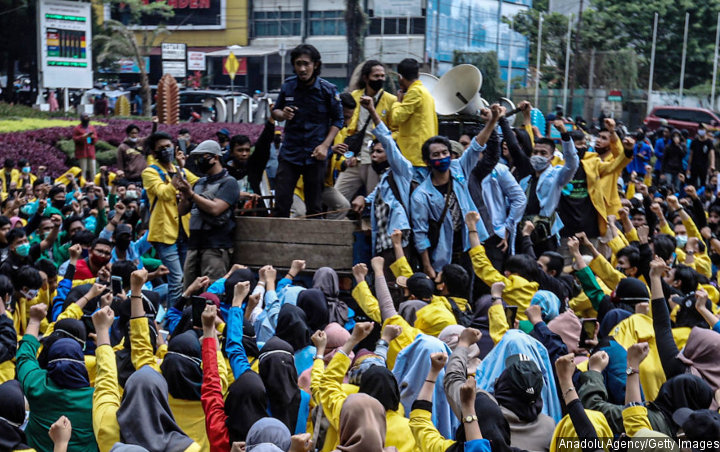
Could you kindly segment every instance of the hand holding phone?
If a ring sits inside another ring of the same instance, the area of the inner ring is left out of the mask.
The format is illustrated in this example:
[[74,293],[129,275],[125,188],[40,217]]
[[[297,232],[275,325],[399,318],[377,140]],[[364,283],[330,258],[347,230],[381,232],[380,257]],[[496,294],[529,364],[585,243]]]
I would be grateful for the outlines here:
[[506,306],[504,309],[509,328],[512,329],[514,328],[517,314],[518,308],[517,306]]
[[597,326],[597,318],[586,318],[582,320],[582,325],[579,343],[580,348],[585,348],[583,349],[589,350],[594,346],[588,343],[589,340],[593,340],[595,338]]
[[212,304],[212,302],[203,297],[197,296],[191,296],[192,314],[192,321],[193,327],[196,327],[202,329],[202,314],[207,304]]

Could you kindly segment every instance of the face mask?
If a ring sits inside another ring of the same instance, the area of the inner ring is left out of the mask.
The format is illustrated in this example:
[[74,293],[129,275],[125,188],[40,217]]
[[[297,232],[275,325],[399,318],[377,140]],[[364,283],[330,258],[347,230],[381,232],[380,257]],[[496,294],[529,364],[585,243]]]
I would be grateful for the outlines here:
[[281,137],[277,136],[276,137],[274,140],[274,144],[277,146],[279,146],[280,145],[282,140],[281,141]]
[[98,267],[102,267],[106,265],[110,260],[110,256],[101,256],[93,254],[90,258],[91,261],[94,266]]
[[580,147],[576,148],[579,159],[582,159],[585,155],[588,150],[588,148],[586,147]]
[[128,249],[131,242],[131,240],[129,236],[123,236],[115,239],[115,242],[116,248],[123,250],[127,250]]
[[163,148],[158,151],[157,152],[157,156],[158,160],[162,163],[170,163],[173,159],[174,154],[174,150],[172,146],[168,146]]
[[20,256],[23,257],[27,257],[29,253],[31,247],[29,243],[24,243],[19,245],[15,248],[15,252]]
[[53,199],[51,202],[52,207],[53,207],[59,210],[63,208],[65,204],[65,200],[59,200]]
[[89,124],[89,120],[81,120],[81,123],[83,127],[87,127]]
[[136,137],[128,137],[128,140],[133,143],[136,143],[138,140],[138,138]]
[[676,238],[677,247],[682,248],[684,248],[688,240],[688,236],[686,235],[677,235]]
[[706,135],[706,131],[703,129],[701,129],[697,131],[697,135],[700,137],[704,137]]
[[125,198],[130,199],[137,199],[138,197],[138,195],[136,191],[134,190],[127,190],[125,196]]
[[367,86],[373,90],[378,91],[383,88],[384,84],[384,80],[380,79],[376,80],[371,80],[367,82]]
[[31,167],[27,166],[22,168],[22,172],[25,174],[29,174],[31,170]]
[[389,166],[389,162],[386,160],[382,162],[371,162],[372,169],[378,174],[382,174]]
[[38,290],[36,289],[31,289],[26,292],[20,292],[26,300],[30,300],[34,299],[37,295],[38,294]]
[[625,275],[625,269],[621,266],[616,266],[616,270],[624,275]]
[[539,155],[534,155],[530,157],[530,161],[531,165],[536,172],[541,172],[545,170],[550,164],[550,160],[546,158]]
[[206,173],[213,168],[214,164],[214,162],[210,159],[206,159],[201,157],[197,159],[197,166],[200,171],[204,173]]
[[451,156],[446,157],[437,159],[431,159],[430,162],[432,168],[440,172],[444,172],[448,170],[450,166],[451,162]]

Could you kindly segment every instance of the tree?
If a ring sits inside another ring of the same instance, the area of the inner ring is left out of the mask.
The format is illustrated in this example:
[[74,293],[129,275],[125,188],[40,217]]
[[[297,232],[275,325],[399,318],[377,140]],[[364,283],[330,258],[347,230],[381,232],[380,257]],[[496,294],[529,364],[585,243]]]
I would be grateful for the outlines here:
[[[37,86],[37,77],[36,62],[37,48],[35,27],[37,26],[35,18],[36,14],[36,2],[25,0],[0,0],[0,51],[0,67],[4,68],[7,79],[7,85],[3,87],[2,97],[8,102],[14,102],[18,100],[14,88],[13,83],[17,75],[16,67],[29,74],[32,81],[33,91]],[[29,97],[22,100],[31,103],[35,100],[31,92]]]
[[[112,67],[120,58],[131,58],[137,65],[140,71],[141,94],[143,99],[143,115],[148,117],[151,113],[151,95],[148,74],[148,70],[145,66],[145,58],[158,39],[168,34],[168,30],[163,26],[154,27],[151,31],[143,31],[139,42],[134,31],[122,23],[115,20],[106,20],[103,24],[102,34],[95,36],[93,44],[94,50],[98,64]],[[130,15],[131,23],[139,24],[143,15],[158,14],[165,18],[172,17],[173,13],[172,7],[163,2],[154,2],[145,4],[143,0],[105,0],[112,5],[122,3],[124,11]]]
[[367,17],[363,11],[360,0],[346,0],[346,6],[345,17],[348,48],[348,62],[347,67],[348,73],[347,75],[350,79],[353,69],[364,59],[363,39],[367,23]]
[[465,52],[455,51],[453,55],[453,65],[466,64],[470,64],[476,66],[481,72],[483,77],[483,81],[481,89],[481,97],[491,103],[494,102],[504,95],[504,83],[501,79],[500,74],[500,69],[496,53],[494,51],[486,52]]

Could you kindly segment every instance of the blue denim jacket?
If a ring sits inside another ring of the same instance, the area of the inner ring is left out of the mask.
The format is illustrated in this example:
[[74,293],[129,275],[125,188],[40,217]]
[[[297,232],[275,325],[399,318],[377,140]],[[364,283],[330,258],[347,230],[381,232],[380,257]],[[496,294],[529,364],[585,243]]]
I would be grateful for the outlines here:
[[[432,185],[432,176],[428,176],[413,192],[411,198],[411,214],[416,249],[421,253],[432,247],[428,235],[430,220],[438,221],[445,204],[445,197]],[[470,212],[477,210],[469,192],[467,179],[476,164],[481,152],[485,150],[485,146],[480,146],[474,138],[471,144],[460,158],[451,162],[450,172],[453,179],[453,189],[463,216],[463,224],[465,215]],[[453,229],[451,213],[447,211],[440,230],[438,242],[430,258],[433,268],[438,271],[451,262],[453,246]],[[489,236],[481,220],[476,225],[481,242],[486,240]],[[463,226],[463,248],[466,252],[470,248],[467,228]]]
[[[410,227],[406,209],[410,206],[410,187],[414,172],[411,162],[404,157],[392,138],[391,133],[385,124],[381,122],[372,132],[384,147],[391,170],[384,173],[373,191],[365,198],[366,204],[371,204],[372,250],[375,250],[377,227],[375,213],[375,199],[380,192],[381,199],[389,206],[389,218],[387,230],[388,237],[395,229],[408,231]],[[397,200],[387,179],[390,173],[392,174],[402,200]]]
[[482,180],[482,195],[493,230],[494,234],[505,240],[506,231],[511,230],[509,240],[511,254],[514,254],[515,246],[515,238],[518,224],[521,220],[526,207],[527,201],[524,191],[504,164],[498,163],[491,173]]
[[[549,166],[545,171],[540,174],[537,186],[537,195],[540,205],[540,216],[551,217],[556,210],[559,202],[563,187],[567,184],[574,175],[579,165],[579,158],[572,139],[567,141],[562,141],[564,164],[563,166]],[[559,216],[557,215],[551,230],[552,235],[559,233],[564,225]],[[529,182],[531,176],[527,176],[520,182],[523,192],[527,190]]]

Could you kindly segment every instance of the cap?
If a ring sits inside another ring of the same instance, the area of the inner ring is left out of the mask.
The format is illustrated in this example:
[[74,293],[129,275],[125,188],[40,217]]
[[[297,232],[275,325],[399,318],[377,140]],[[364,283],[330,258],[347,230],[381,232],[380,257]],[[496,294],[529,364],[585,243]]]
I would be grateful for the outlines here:
[[395,280],[399,286],[407,288],[413,296],[419,299],[431,299],[435,289],[435,283],[424,273],[418,272],[409,277],[399,277]]
[[451,148],[450,150],[452,154],[457,154],[458,156],[462,156],[465,150],[462,144],[461,145],[458,141],[452,140],[450,140]]
[[683,407],[674,412],[672,418],[675,423],[684,430],[687,439],[693,440],[700,440],[713,438],[715,439],[720,438],[720,414],[714,411],[707,409],[696,410],[694,411],[687,407]]
[[210,154],[218,156],[222,156],[222,151],[220,147],[219,143],[213,140],[207,140],[200,143],[190,154],[191,155]]
[[635,304],[643,302],[650,302],[650,297],[646,284],[636,278],[628,277],[621,279],[617,286],[614,293],[616,301],[619,301],[630,304]]
[[537,364],[527,356],[522,354],[515,354],[505,359],[506,367],[505,371],[510,382],[518,390],[518,395],[528,403],[532,403],[540,397],[544,385],[543,376]]
[[222,128],[215,134],[218,135],[223,135],[229,138],[230,136],[230,131],[226,128]]
[[132,235],[132,230],[131,226],[127,224],[122,223],[117,225],[114,232],[114,236],[119,236],[123,234]]

